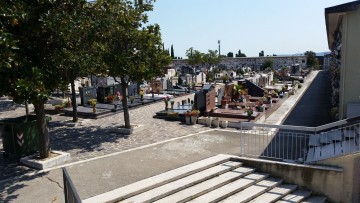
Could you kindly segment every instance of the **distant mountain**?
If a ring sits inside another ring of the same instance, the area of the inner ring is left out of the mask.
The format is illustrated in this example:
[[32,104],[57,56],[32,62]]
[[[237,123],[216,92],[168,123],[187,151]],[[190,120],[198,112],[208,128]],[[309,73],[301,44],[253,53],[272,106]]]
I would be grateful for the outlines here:
[[326,52],[320,52],[316,53],[316,56],[322,56],[332,53],[328,51]]
[[[279,54],[276,56],[302,56],[305,54],[303,53],[298,53],[294,54]],[[318,52],[317,51],[316,56],[323,56],[330,53],[331,52],[326,51],[328,52]]]

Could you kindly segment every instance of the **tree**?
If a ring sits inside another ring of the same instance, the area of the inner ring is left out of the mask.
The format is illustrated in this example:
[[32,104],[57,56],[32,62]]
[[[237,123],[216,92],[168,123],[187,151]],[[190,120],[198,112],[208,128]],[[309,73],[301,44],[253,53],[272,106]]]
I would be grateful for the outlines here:
[[174,52],[173,45],[171,45],[171,58],[174,59],[175,57],[174,56]]
[[234,56],[232,52],[229,52],[227,55],[227,57],[233,58]]
[[51,29],[56,31],[54,38],[62,48],[57,50],[56,56],[52,62],[59,65],[58,66],[61,70],[64,87],[71,83],[71,91],[72,95],[71,99],[73,108],[73,122],[77,122],[77,110],[75,86],[75,79],[78,77],[83,77],[95,72],[92,68],[96,67],[96,62],[93,60],[96,59],[96,51],[98,47],[93,46],[94,39],[93,32],[91,29],[92,25],[92,12],[91,7],[87,6],[86,1],[76,1],[72,4],[64,4],[62,9],[58,12],[48,17],[47,21]]
[[208,53],[207,54],[203,54],[203,60],[202,60],[204,64],[207,64],[210,68],[212,65],[216,65],[220,63],[221,59],[218,55],[217,52],[217,50],[208,50]]
[[121,86],[122,103],[124,114],[125,128],[131,128],[129,112],[127,104],[127,95],[126,90],[130,81],[140,83],[144,80],[149,80],[155,77],[163,74],[164,67],[171,63],[171,59],[168,52],[164,50],[160,34],[160,28],[157,24],[144,26],[147,22],[147,17],[146,13],[153,9],[152,0],[144,1],[140,0],[130,1],[120,0],[122,1],[97,0],[93,6],[97,16],[95,20],[98,27],[98,31],[100,35],[99,42],[103,48],[102,52],[104,65],[107,69],[107,74],[115,78],[119,78],[119,82]]
[[316,57],[316,53],[312,51],[307,51],[303,54],[306,56],[307,56],[307,67],[312,67],[317,68],[319,67],[319,63]]
[[[56,22],[50,20],[59,13],[69,14],[74,13],[76,9],[85,5],[87,1],[83,0],[71,1],[52,1],[50,0],[36,1],[7,0],[6,2],[2,1],[0,7],[2,14],[0,18],[1,25],[0,39],[2,39],[0,45],[2,54],[7,54],[1,56],[0,69],[0,87],[1,85],[0,94],[12,96],[16,103],[30,102],[34,105],[39,133],[39,146],[40,158],[45,158],[49,156],[50,150],[50,146],[46,118],[45,120],[44,104],[50,95],[51,91],[59,87],[67,79],[63,78],[63,69],[59,68],[60,60],[58,54],[64,46],[58,39],[59,35],[58,31],[54,28],[59,26]],[[62,19],[65,25],[68,19]]]
[[264,51],[263,50],[259,53],[259,57],[263,57],[264,55]]
[[238,52],[236,55],[236,57],[246,57],[246,56],[243,52],[242,54],[240,48]]
[[269,69],[273,70],[273,63],[274,63],[272,59],[265,59],[262,64],[262,70],[264,70],[268,68],[271,68]]
[[190,66],[199,65],[199,64],[203,64],[203,53],[200,52],[200,51],[192,49],[194,48],[192,47],[187,50],[186,51],[186,55],[188,58],[188,62]]

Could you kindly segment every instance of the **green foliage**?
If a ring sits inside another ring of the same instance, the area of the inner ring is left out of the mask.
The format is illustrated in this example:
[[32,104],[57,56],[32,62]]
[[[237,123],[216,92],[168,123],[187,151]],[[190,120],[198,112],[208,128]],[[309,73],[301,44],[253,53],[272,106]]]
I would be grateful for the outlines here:
[[263,49],[260,53],[259,51],[259,57],[263,57],[264,56],[264,52]]
[[94,3],[93,8],[95,23],[98,29],[95,35],[98,36],[97,40],[102,48],[100,51],[103,58],[105,72],[109,75],[123,79],[127,78],[128,81],[141,82],[144,80],[149,80],[155,77],[163,74],[164,67],[171,63],[171,59],[169,55],[163,48],[163,43],[161,39],[160,27],[157,24],[144,26],[147,21],[147,17],[146,12],[153,10],[152,1],[113,1],[99,0]]
[[188,57],[188,61],[189,65],[193,66],[196,65],[206,65],[210,66],[219,64],[221,60],[217,53],[217,50],[208,50],[208,53],[201,53],[200,51],[192,49],[194,48],[192,47],[186,51],[186,56]]
[[88,99],[88,104],[93,107],[95,107],[97,103],[97,99],[90,99],[89,101]]
[[171,58],[174,59],[175,58],[174,55],[174,49],[172,44],[171,47]]
[[240,49],[236,55],[236,57],[246,57],[246,56],[243,52],[242,54]]
[[307,56],[307,67],[311,67],[316,69],[317,68],[319,67],[319,62],[317,58],[316,57],[316,53],[312,51],[307,51],[303,54]]
[[[1,15],[0,50],[1,54],[0,65],[0,83],[1,87],[0,94],[11,95],[17,103],[21,103],[28,100],[31,103],[47,101],[51,91],[69,81],[68,76],[70,72],[66,67],[73,67],[74,63],[78,64],[80,60],[81,56],[79,47],[84,47],[81,38],[86,33],[79,24],[81,20],[77,15],[82,12],[76,12],[86,4],[86,0],[81,0],[68,2],[52,1],[27,1],[13,0],[1,5]],[[69,46],[77,49],[75,50],[69,50]],[[79,73],[79,68],[73,72]],[[78,43],[70,43],[81,41]]]
[[235,55],[231,52],[230,51],[227,55],[227,57],[233,58],[234,56]]
[[262,64],[262,70],[264,70],[268,68],[273,69],[273,65],[274,63],[272,59],[265,59],[263,63]]

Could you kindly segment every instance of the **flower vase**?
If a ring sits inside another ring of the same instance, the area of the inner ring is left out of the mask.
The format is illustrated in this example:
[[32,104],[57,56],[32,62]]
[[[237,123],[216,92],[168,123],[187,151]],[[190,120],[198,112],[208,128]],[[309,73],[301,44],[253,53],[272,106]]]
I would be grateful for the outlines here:
[[191,116],[191,124],[194,124],[192,125],[196,124],[197,120],[197,116]]
[[221,127],[223,128],[227,128],[228,125],[228,121],[224,120],[221,122]]
[[190,116],[186,116],[185,119],[185,123],[188,125],[192,124],[191,123],[191,117]]
[[206,120],[206,126],[211,127],[212,119],[211,117],[207,117]]
[[172,102],[171,107],[172,111],[174,108],[173,109],[174,105]]
[[96,108],[97,107],[93,106],[93,113],[96,113]]
[[220,120],[219,118],[215,118],[212,122],[212,125],[216,128],[220,127],[219,126]]

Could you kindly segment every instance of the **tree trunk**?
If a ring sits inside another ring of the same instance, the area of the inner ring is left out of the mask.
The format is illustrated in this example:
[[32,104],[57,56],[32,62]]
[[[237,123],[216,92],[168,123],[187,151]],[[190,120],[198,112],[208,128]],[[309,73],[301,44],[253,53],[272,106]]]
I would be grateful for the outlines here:
[[50,148],[49,137],[46,119],[45,116],[44,106],[44,102],[36,102],[38,103],[34,103],[35,110],[37,122],[37,125],[39,133],[39,147],[40,157],[41,159],[49,157],[50,153]]
[[29,116],[30,112],[29,114],[29,106],[27,101],[25,101],[25,104],[26,116]]
[[77,114],[77,106],[76,99],[75,84],[74,80],[71,80],[71,88],[72,96],[71,98],[73,110],[73,122],[77,122],[78,119]]
[[130,129],[131,128],[130,124],[130,120],[129,111],[127,103],[127,96],[126,92],[128,85],[124,78],[121,78],[121,93],[123,100],[122,98],[123,111],[124,115],[125,127],[126,128]]

